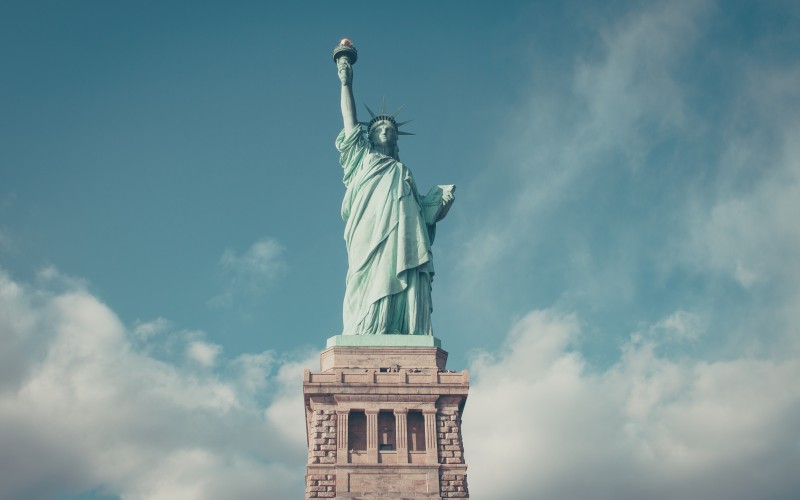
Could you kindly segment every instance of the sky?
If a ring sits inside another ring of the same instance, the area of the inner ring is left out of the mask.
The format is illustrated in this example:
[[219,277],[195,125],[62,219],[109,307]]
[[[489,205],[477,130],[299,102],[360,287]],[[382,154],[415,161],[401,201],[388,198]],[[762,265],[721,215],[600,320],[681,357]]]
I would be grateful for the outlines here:
[[405,104],[400,119],[412,119],[398,145],[422,192],[435,184],[457,184],[456,203],[436,232],[433,330],[449,354],[448,368],[470,371],[471,388],[462,423],[472,499],[795,499],[800,492],[800,143],[800,5],[790,1],[669,2],[311,2],[1,2],[0,7],[0,450],[0,499],[302,499],[306,456],[301,380],[304,368],[316,369],[327,338],[340,332],[346,260],[339,209],[344,192],[334,140],[340,129],[339,82],[330,52],[342,37],[351,37],[359,51],[353,85],[361,119],[385,97],[390,111]]

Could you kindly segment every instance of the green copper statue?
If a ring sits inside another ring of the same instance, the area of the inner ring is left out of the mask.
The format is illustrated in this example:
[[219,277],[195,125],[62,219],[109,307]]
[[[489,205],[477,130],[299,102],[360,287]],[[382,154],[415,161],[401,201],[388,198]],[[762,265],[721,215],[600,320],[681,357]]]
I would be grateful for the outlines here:
[[399,159],[397,140],[399,135],[410,135],[398,130],[403,123],[396,122],[397,112],[389,116],[384,107],[377,116],[368,108],[372,120],[362,124],[357,121],[353,92],[353,67],[358,54],[349,39],[344,39],[334,51],[341,87],[341,106],[344,128],[336,138],[346,191],[341,209],[349,265],[343,309],[344,335],[397,334],[432,335],[431,314],[431,281],[434,274],[431,247],[435,234],[435,224],[445,217],[454,199],[455,185],[436,186],[424,196],[420,195],[410,170]]

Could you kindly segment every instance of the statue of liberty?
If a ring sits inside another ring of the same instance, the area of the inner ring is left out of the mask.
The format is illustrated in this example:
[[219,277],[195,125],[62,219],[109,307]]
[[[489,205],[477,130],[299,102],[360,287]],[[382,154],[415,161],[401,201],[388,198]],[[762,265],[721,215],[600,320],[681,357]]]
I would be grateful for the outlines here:
[[385,103],[378,115],[366,107],[372,119],[366,123],[358,123],[353,93],[353,66],[358,54],[349,40],[344,39],[334,51],[341,88],[341,108],[344,126],[336,140],[346,190],[341,210],[349,265],[343,309],[343,335],[403,334],[412,335],[432,335],[431,314],[431,284],[434,274],[431,247],[435,234],[436,223],[445,217],[454,199],[455,185],[434,186],[424,197],[420,195],[411,172],[399,159],[398,135],[412,135],[398,130],[405,122],[396,122],[397,113],[386,114]]

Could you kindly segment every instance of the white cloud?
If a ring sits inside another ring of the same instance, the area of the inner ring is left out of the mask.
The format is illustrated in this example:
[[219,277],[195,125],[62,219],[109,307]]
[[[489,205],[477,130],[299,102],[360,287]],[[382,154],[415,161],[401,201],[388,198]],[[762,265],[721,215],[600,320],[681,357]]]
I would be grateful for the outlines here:
[[[216,346],[185,334],[185,342],[195,346],[200,360],[213,365],[202,371],[157,360],[133,342],[143,340],[127,330],[112,311],[84,289],[58,290],[18,283],[3,272],[0,276],[0,362],[0,470],[0,498],[50,498],[96,488],[124,499],[176,499],[257,498],[267,491],[275,498],[295,498],[302,494],[305,440],[296,433],[284,434],[285,422],[276,422],[265,417],[272,405],[258,402],[269,397],[265,390],[271,386],[276,394],[283,394],[289,375],[270,376],[270,365],[291,366],[302,376],[302,366],[291,359],[276,361],[270,352],[223,360]],[[302,417],[294,422],[303,433]],[[61,281],[53,270],[49,280]],[[275,400],[279,407],[285,404],[279,397]],[[295,412],[303,413],[301,401]]]
[[[265,417],[275,428],[279,430],[281,435],[291,442],[306,442],[305,424],[298,425],[299,422],[305,422],[305,415],[303,395],[301,390],[303,373],[305,368],[319,369],[319,353],[315,351],[307,351],[301,360],[282,364],[275,378],[279,383],[281,388],[276,395],[271,404],[265,411]],[[306,447],[294,449],[297,457],[306,456]]]
[[53,332],[46,328],[40,299],[37,295],[28,293],[18,284],[6,277],[2,269],[0,269],[0,347],[0,392],[14,389],[32,368],[29,362],[29,358],[42,354],[41,343],[48,341]]
[[[797,357],[781,360],[743,356],[725,361],[711,362],[688,358],[671,359],[659,353],[660,340],[636,334],[623,346],[623,355],[617,363],[600,373],[589,370],[581,355],[572,348],[581,330],[575,317],[540,310],[525,317],[509,333],[505,351],[498,357],[479,355],[472,365],[473,382],[464,417],[464,434],[471,492],[477,498],[527,499],[532,498],[587,499],[666,499],[729,500],[758,498],[793,499],[800,487],[795,468],[800,458],[800,386],[791,382],[800,377],[800,361]],[[666,319],[657,329],[676,322],[675,317]]]
[[238,255],[233,249],[226,249],[221,257],[220,264],[226,269],[239,273],[256,274],[267,278],[274,277],[286,269],[286,265],[281,258],[285,249],[275,240],[266,238],[262,238],[252,244],[244,254]]
[[728,274],[744,288],[749,289],[760,284],[766,284],[787,278],[796,278],[800,273],[800,259],[792,252],[800,246],[800,231],[794,214],[800,213],[800,152],[788,146],[792,143],[786,142],[786,156],[779,165],[772,166],[768,174],[769,178],[756,186],[752,193],[727,195],[708,209],[696,214],[688,248],[689,256],[695,264]]
[[704,334],[708,326],[706,319],[697,314],[682,310],[678,310],[668,316],[651,327],[651,333],[658,336],[661,341],[667,340],[684,341],[696,340]]
[[167,319],[162,317],[159,317],[155,319],[147,322],[137,321],[134,326],[133,332],[136,337],[143,340],[147,340],[157,335],[159,335],[167,331],[172,326],[172,322]]
[[265,287],[284,275],[288,270],[288,266],[283,257],[285,249],[280,243],[273,239],[267,238],[261,238],[254,243],[241,255],[234,250],[229,248],[224,251],[220,259],[219,264],[223,272],[226,285],[223,292],[209,299],[208,304],[215,307],[224,307],[231,306],[237,298],[249,296],[257,296],[263,292]]
[[675,239],[678,263],[705,277],[719,289],[741,293],[749,302],[724,314],[739,313],[742,319],[735,334],[738,339],[750,341],[750,348],[782,355],[788,348],[790,352],[800,343],[796,335],[788,336],[782,333],[796,330],[800,315],[800,227],[797,220],[800,208],[800,119],[794,111],[800,104],[800,64],[775,67],[765,66],[762,61],[743,60],[742,65],[748,78],[744,80],[739,113],[747,116],[747,127],[734,127],[726,131],[720,169],[713,194],[700,193],[693,199],[688,212],[685,237]]
[[655,4],[652,8],[628,13],[615,25],[606,29],[601,38],[603,55],[600,61],[583,60],[578,63],[573,84],[575,97],[586,103],[587,113],[580,116],[581,123],[573,130],[579,163],[570,167],[587,168],[593,163],[590,155],[606,155],[620,149],[625,155],[621,160],[631,168],[637,168],[644,160],[647,150],[651,147],[653,136],[645,131],[648,125],[663,131],[687,126],[688,112],[684,103],[682,86],[676,81],[675,68],[696,37],[698,19],[707,9],[707,1]]
[[237,377],[244,391],[254,394],[266,387],[272,366],[276,363],[276,355],[271,351],[266,351],[258,354],[243,354],[234,359],[232,365],[238,372]]
[[198,340],[188,344],[186,352],[188,357],[198,363],[204,366],[209,367],[213,366],[217,357],[222,351],[222,347],[218,345]]
[[[576,316],[540,310],[525,317],[511,331],[501,354],[477,356],[472,366],[473,385],[465,416],[465,443],[474,498],[680,498],[691,499],[786,498],[799,486],[792,465],[799,457],[796,436],[800,430],[800,389],[790,382],[800,377],[798,358],[779,360],[744,356],[714,363],[659,354],[665,339],[691,339],[702,333],[705,321],[696,314],[679,310],[630,338],[618,362],[602,372],[591,372],[577,348],[582,329]],[[225,363],[213,344],[208,344],[216,365],[229,370],[194,370],[153,359],[132,344],[132,337],[112,311],[84,290],[55,291],[17,283],[0,273],[0,329],[4,346],[11,345],[24,363],[10,376],[3,372],[0,396],[0,498],[45,498],[94,488],[129,499],[258,498],[267,490],[273,499],[301,496],[305,456],[302,396],[299,382],[304,367],[317,363],[316,353],[303,353],[303,359],[287,360],[268,352],[244,355]],[[34,337],[44,349],[21,350],[20,344]],[[266,408],[256,401],[270,387],[273,395]],[[194,335],[184,335],[186,346],[203,343]]]
[[41,287],[45,287],[52,290],[64,290],[75,291],[79,290],[84,291],[88,289],[88,284],[86,280],[82,278],[65,274],[59,271],[54,265],[50,264],[42,267],[37,270],[35,277],[36,283]]

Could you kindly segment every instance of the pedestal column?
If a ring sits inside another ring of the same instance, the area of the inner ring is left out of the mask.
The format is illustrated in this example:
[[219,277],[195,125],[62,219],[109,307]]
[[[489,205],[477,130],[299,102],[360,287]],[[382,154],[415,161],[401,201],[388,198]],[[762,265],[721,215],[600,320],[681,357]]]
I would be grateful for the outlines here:
[[437,410],[435,408],[423,410],[425,430],[425,443],[428,463],[438,463],[437,429],[436,420]]
[[397,463],[401,464],[405,464],[409,463],[407,427],[407,419],[408,409],[395,409],[394,413],[396,420],[396,437],[397,459]]
[[367,444],[367,458],[369,463],[378,463],[378,410],[366,410],[367,426],[366,430],[367,434],[366,438]]
[[348,449],[349,437],[349,411],[345,410],[337,410],[337,463],[344,464],[349,462],[349,453]]

